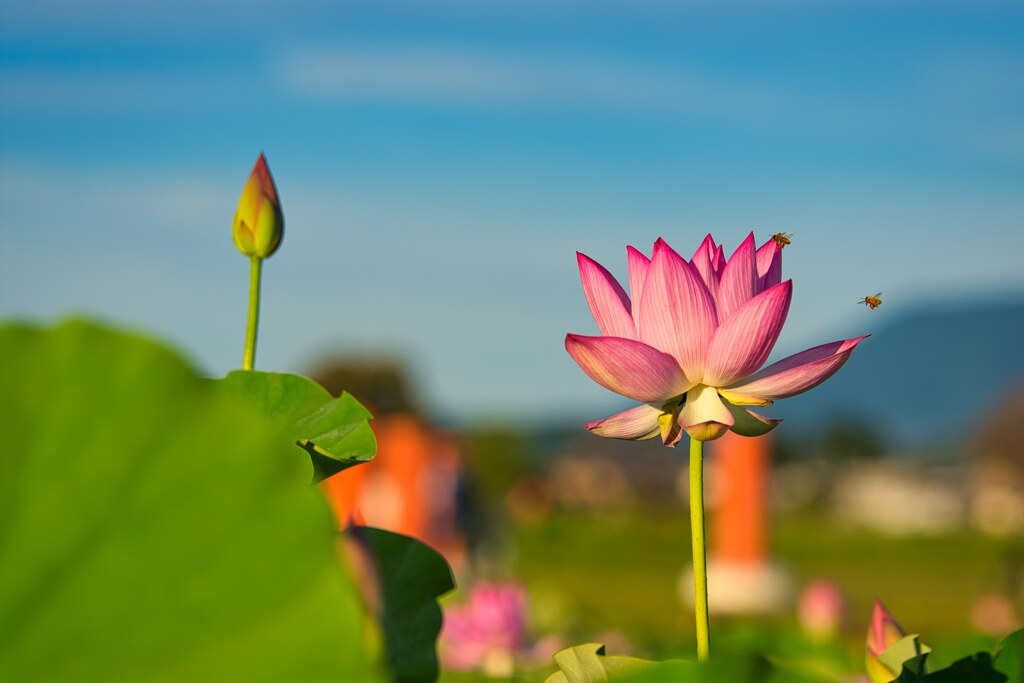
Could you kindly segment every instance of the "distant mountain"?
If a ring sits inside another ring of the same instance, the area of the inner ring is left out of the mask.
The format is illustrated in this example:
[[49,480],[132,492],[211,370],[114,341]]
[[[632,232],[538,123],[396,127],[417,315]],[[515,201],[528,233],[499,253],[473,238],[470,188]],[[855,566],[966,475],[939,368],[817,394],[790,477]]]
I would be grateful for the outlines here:
[[764,412],[792,421],[786,426],[790,436],[802,433],[828,420],[851,416],[877,423],[897,447],[912,448],[944,444],[957,447],[1001,401],[1024,385],[1024,297],[1008,301],[963,303],[921,309],[890,324],[862,343],[846,366],[830,380],[806,394],[781,401]]

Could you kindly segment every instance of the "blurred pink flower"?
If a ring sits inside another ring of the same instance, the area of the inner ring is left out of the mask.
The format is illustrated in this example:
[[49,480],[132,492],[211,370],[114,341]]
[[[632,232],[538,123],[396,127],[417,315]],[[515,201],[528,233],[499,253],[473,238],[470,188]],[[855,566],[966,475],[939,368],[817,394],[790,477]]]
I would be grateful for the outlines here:
[[636,440],[660,436],[666,445],[675,446],[684,430],[695,440],[719,439],[728,429],[745,436],[760,436],[780,423],[743,406],[768,406],[777,399],[797,395],[823,382],[844,364],[864,336],[814,347],[761,369],[778,339],[790,305],[792,282],[781,280],[782,245],[773,238],[757,249],[752,232],[728,260],[709,234],[688,262],[659,237],[650,259],[632,247],[627,247],[630,296],[606,269],[582,253],[577,256],[584,292],[602,336],[566,335],[565,346],[570,355],[593,380],[614,392],[643,404],[585,426],[600,436]]
[[526,629],[528,615],[526,597],[523,588],[517,584],[478,583],[470,590],[468,598],[462,605],[446,608],[440,641],[442,663],[445,667],[455,670],[481,670],[492,676],[508,676],[513,672],[517,655],[525,654],[529,651]]
[[809,582],[800,593],[797,606],[797,616],[800,626],[812,640],[828,640],[838,635],[845,612],[845,600],[841,591],[834,582],[824,579],[819,579]]

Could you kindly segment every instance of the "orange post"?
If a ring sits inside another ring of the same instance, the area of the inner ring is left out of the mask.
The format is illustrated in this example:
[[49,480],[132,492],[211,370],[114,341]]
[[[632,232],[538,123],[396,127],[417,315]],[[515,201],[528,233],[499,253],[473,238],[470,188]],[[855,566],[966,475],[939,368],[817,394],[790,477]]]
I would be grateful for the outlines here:
[[751,438],[727,432],[725,436],[713,442],[713,455],[715,459],[716,485],[719,489],[719,496],[713,517],[713,533],[712,551],[716,561],[733,565],[761,564],[767,561],[768,486],[770,435]]

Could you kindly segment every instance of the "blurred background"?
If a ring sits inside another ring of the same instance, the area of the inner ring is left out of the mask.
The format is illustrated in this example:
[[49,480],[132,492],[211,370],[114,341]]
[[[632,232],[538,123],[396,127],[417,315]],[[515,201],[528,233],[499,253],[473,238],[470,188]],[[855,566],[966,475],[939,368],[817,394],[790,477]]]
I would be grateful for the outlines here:
[[[787,421],[756,447],[723,443],[708,458],[711,519],[728,520],[711,553],[758,570],[736,581],[766,581],[778,601],[720,616],[737,633],[789,634],[807,585],[843,608],[831,639],[859,640],[876,596],[925,639],[963,643],[1004,634],[1019,622],[1024,602],[1024,196],[1024,7],[1018,2],[543,2],[99,1],[44,0],[0,5],[0,316],[46,320],[82,313],[170,339],[212,377],[238,367],[244,334],[248,265],[232,246],[229,221],[257,153],[266,152],[287,217],[284,243],[266,266],[257,368],[313,374],[332,390],[348,389],[376,412],[381,458],[326,487],[339,511],[428,539],[445,551],[466,586],[479,579],[515,581],[530,596],[532,643],[552,633],[568,643],[605,638],[646,657],[688,648],[690,621],[677,589],[690,558],[681,454],[653,445],[601,441],[580,427],[628,405],[588,380],[562,349],[564,333],[596,331],[578,284],[576,249],[624,276],[626,243],[647,251],[659,235],[688,256],[709,230],[731,252],[752,229],[761,243],[775,232],[793,233],[783,272],[794,280],[794,302],[775,357],[838,339],[872,332],[843,371],[820,388],[766,411]],[[880,291],[884,304],[874,311],[855,302]]]

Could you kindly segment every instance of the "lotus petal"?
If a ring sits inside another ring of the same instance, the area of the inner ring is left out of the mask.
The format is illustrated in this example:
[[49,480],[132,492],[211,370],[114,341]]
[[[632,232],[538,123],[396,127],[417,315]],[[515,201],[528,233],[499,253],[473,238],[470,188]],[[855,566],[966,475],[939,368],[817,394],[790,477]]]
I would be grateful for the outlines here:
[[756,263],[759,282],[759,291],[763,291],[781,282],[782,264],[782,247],[771,238],[756,251]]
[[758,277],[756,265],[756,253],[753,233],[750,233],[727,261],[722,271],[718,294],[716,300],[718,306],[719,320],[724,321],[740,306],[755,295],[757,289]]
[[834,374],[848,359],[859,342],[871,335],[864,335],[860,337],[817,346],[779,361],[767,367],[738,383],[724,388],[730,391],[761,397],[773,400],[799,394],[816,386]]
[[788,280],[757,295],[743,304],[717,328],[709,346],[705,365],[703,383],[716,387],[725,386],[749,375],[761,367],[768,358],[780,334],[788,312],[792,291],[792,282]]
[[656,243],[639,306],[639,311],[635,318],[640,341],[675,357],[692,385],[702,378],[706,351],[718,323],[714,301],[699,274],[666,243],[660,239]]
[[712,237],[709,233],[691,258],[691,265],[699,274],[704,281],[714,299],[717,295],[719,280],[719,275],[716,271],[712,262],[717,249]]
[[721,275],[725,265],[725,260],[723,248],[720,244],[716,249],[712,261],[712,265],[716,274],[721,280]]
[[680,416],[680,422],[691,438],[702,441],[714,440],[720,437],[734,424],[735,420],[732,414],[726,407],[714,388],[701,384],[688,391]]
[[782,420],[770,418],[745,408],[733,405],[726,401],[725,405],[732,415],[735,421],[730,430],[742,436],[753,437],[760,436],[773,430]]
[[636,339],[636,330],[631,313],[631,305],[629,297],[611,273],[597,262],[582,253],[576,252],[580,274],[586,298],[599,328],[604,335]]
[[633,303],[632,312],[635,318],[637,312],[644,284],[649,267],[650,261],[643,253],[631,246],[627,246],[627,251],[630,293]]
[[659,435],[661,431],[658,418],[662,411],[647,404],[643,404],[603,419],[586,424],[585,428],[599,436],[629,440],[646,440]]
[[727,389],[718,388],[718,392],[721,397],[728,402],[734,405],[749,406],[747,405],[766,406],[774,405],[774,401],[761,397],[738,393]]
[[670,355],[637,341],[618,337],[592,337],[568,334],[565,341],[566,349],[584,372],[596,382],[616,393],[644,403],[655,403],[665,401],[686,392],[693,384],[687,380],[675,359]]

